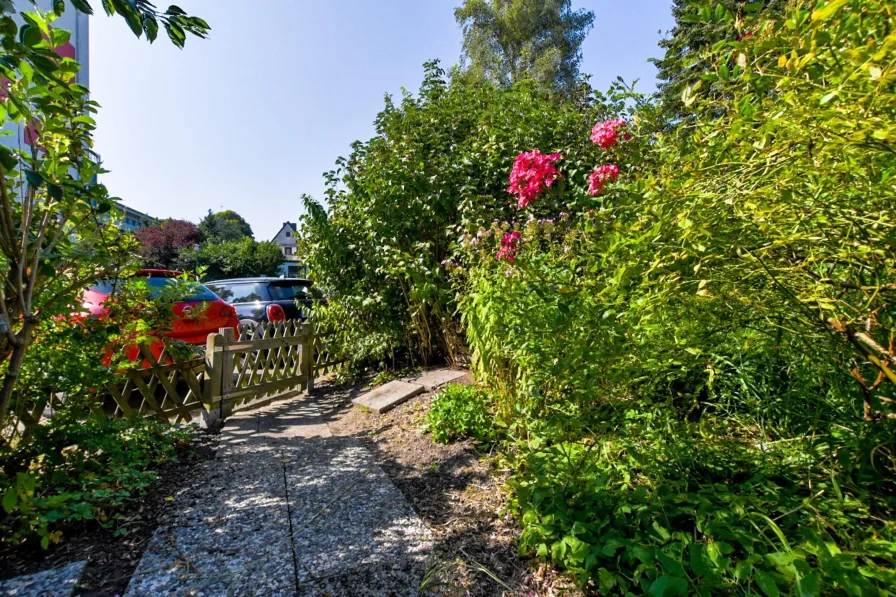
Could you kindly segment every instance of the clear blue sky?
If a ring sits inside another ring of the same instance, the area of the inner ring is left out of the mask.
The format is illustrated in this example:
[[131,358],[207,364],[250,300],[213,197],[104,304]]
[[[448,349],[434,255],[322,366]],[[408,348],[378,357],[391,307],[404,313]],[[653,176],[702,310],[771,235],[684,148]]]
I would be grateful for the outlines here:
[[[296,221],[302,210],[300,197],[304,192],[320,198],[324,187],[322,173],[331,169],[337,157],[348,154],[352,141],[369,139],[385,93],[399,95],[403,86],[414,91],[420,86],[423,62],[438,57],[446,68],[458,62],[462,37],[452,14],[460,0],[272,0],[249,2],[234,0],[179,0],[180,7],[207,20],[213,29],[208,40],[189,39],[183,52],[161,38],[153,45],[135,38],[123,20],[100,15],[91,19],[91,93],[102,106],[98,119],[97,148],[111,173],[102,178],[112,193],[134,208],[160,218],[198,220],[209,210],[234,209],[248,220],[259,240],[272,238],[284,221]],[[671,28],[670,0],[577,0],[573,4],[596,12],[596,24],[584,45],[583,71],[592,75],[593,85],[604,90],[619,74],[628,80],[640,78],[642,91],[654,89],[655,67],[646,60],[659,55],[660,32]]]

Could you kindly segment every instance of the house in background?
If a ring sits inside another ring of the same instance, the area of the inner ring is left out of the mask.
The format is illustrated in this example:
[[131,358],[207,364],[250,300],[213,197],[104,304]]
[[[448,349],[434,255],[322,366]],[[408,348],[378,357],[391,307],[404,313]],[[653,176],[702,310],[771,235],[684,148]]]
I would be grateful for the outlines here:
[[295,236],[297,229],[296,223],[285,222],[278,233],[271,241],[280,247],[284,257],[285,263],[281,266],[280,277],[291,278],[307,277],[307,266],[300,264],[297,249]]
[[118,228],[132,232],[135,232],[145,227],[157,224],[158,220],[146,214],[129,207],[119,202],[115,202],[115,208],[112,210],[118,212],[116,216]]

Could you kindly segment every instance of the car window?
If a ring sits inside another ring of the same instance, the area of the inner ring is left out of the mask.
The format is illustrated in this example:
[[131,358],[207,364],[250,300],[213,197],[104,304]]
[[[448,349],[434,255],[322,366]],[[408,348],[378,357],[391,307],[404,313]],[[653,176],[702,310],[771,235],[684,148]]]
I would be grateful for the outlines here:
[[231,304],[240,303],[246,303],[269,300],[263,284],[259,283],[236,283],[234,284],[210,284],[211,288],[215,290],[222,299]]
[[[153,299],[159,296],[163,288],[176,283],[175,279],[170,277],[160,276],[154,277],[150,276],[145,278],[150,291],[150,295]],[[204,285],[197,285],[195,291],[184,300],[188,302],[213,301],[218,299],[217,295]]]
[[93,285],[89,287],[89,290],[108,296],[108,295],[112,294],[116,287],[121,284],[119,280],[102,280]]
[[282,301],[286,300],[305,299],[310,291],[308,284],[298,283],[273,283],[268,287],[272,300]]
[[[175,283],[175,279],[163,276],[139,276],[138,279],[145,280],[150,291],[150,298],[157,298],[160,294],[162,288]],[[118,287],[127,282],[127,280],[104,279],[89,287],[90,290],[107,296],[112,294]],[[213,301],[218,299],[217,295],[204,285],[198,285],[195,292],[185,299],[185,302]]]

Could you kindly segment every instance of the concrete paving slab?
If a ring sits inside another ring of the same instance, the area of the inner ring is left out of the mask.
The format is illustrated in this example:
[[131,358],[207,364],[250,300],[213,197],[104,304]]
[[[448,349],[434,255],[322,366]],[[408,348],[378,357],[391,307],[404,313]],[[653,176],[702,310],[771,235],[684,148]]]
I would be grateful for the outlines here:
[[373,565],[388,565],[404,572],[407,582],[393,587],[393,594],[410,595],[409,591],[420,584],[425,563],[432,546],[427,530],[400,492],[376,464],[371,454],[355,438],[331,438],[300,444],[299,457],[286,465],[287,487],[298,568],[299,583],[313,583],[317,579],[332,577]]
[[0,596],[9,597],[71,597],[82,574],[87,565],[87,561],[78,561],[67,566],[29,575],[15,578],[0,582]]
[[362,406],[369,409],[378,414],[382,414],[403,403],[415,396],[425,391],[424,386],[418,383],[410,383],[403,381],[397,380],[385,384],[374,389],[353,400],[354,404]]
[[436,369],[434,370],[425,371],[421,374],[410,378],[406,378],[405,381],[412,383],[423,385],[426,391],[432,391],[444,385],[464,377],[470,373],[467,371],[448,369]]
[[126,592],[126,597],[190,595],[200,596],[258,594],[294,594],[296,585],[292,549],[289,538],[289,520],[282,461],[289,458],[279,449],[254,452],[235,452],[215,460],[200,484],[177,497],[173,505],[179,512],[176,522],[157,529],[138,566]]

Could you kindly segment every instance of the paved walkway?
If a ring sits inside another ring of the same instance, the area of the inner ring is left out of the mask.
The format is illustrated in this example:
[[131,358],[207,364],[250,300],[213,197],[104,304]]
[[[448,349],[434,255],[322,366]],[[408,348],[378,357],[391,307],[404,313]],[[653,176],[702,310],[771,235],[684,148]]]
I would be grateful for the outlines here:
[[180,513],[173,524],[158,528],[126,592],[126,597],[174,595],[214,596],[233,595],[368,596],[415,595],[422,581],[431,544],[423,523],[367,451],[353,438],[332,438],[323,416],[312,400],[299,398],[227,420],[218,453],[201,483],[175,498],[174,508]]

